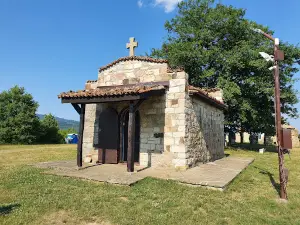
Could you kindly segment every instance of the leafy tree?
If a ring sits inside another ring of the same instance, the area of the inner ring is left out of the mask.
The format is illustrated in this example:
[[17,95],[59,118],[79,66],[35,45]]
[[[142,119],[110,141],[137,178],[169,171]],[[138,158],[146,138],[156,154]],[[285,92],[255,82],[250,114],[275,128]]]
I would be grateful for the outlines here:
[[47,114],[41,121],[41,125],[40,134],[41,134],[39,142],[41,143],[54,144],[62,143],[63,139],[62,135],[59,132],[59,128],[58,123],[54,116],[51,114]]
[[[209,88],[214,87],[219,87],[223,89],[224,99],[229,108],[226,113],[225,130],[235,132],[239,130],[251,133],[264,132],[270,135],[274,133],[274,89],[273,74],[268,69],[271,65],[259,56],[260,51],[273,55],[273,43],[262,35],[253,32],[252,28],[259,28],[272,35],[274,33],[268,28],[244,18],[245,10],[219,4],[215,4],[213,0],[189,0],[179,3],[178,15],[165,23],[165,27],[168,32],[167,38],[160,49],[152,49],[151,56],[167,58],[171,67],[183,67],[189,75],[189,82],[196,86]],[[280,63],[281,109],[284,114],[294,118],[298,116],[297,110],[294,106],[298,101],[293,85],[295,81],[293,77],[299,70],[294,64],[300,61],[300,51],[298,47],[285,42],[279,46],[285,53],[285,60]]]
[[15,86],[8,91],[4,91],[0,93],[0,143],[19,144],[30,144],[36,142],[37,133],[37,129],[39,126],[39,121],[36,115],[36,111],[38,107],[38,103],[34,101],[32,95],[28,93],[26,93],[24,87]]

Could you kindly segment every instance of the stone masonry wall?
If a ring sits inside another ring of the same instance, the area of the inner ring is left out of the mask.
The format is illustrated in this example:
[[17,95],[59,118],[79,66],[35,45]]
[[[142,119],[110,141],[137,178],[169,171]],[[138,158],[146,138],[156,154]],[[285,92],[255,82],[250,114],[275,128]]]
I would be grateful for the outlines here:
[[153,167],[159,164],[164,148],[164,138],[158,134],[163,134],[164,130],[165,116],[164,118],[165,100],[165,96],[160,96],[158,97],[152,97],[144,101],[139,108],[140,118],[141,123],[140,140],[140,165],[147,166],[151,166]]
[[224,155],[224,116],[223,111],[212,106],[194,97],[187,96],[186,113],[186,136],[187,158],[189,162],[189,166],[194,166],[200,163],[204,163],[209,161],[213,161],[222,158]]
[[93,144],[94,142],[94,137],[97,136],[98,128],[95,124],[97,109],[101,106],[94,104],[88,104],[86,105],[85,114],[84,131],[83,134],[83,161],[87,155],[92,155],[94,150]]
[[98,80],[97,85],[100,86],[121,85],[141,83],[150,82],[167,81],[171,79],[170,74],[166,72],[168,67],[167,63],[160,63],[146,62],[135,60],[129,61],[124,61],[117,64],[103,71],[98,74]]
[[164,137],[164,146],[166,161],[169,160],[169,164],[172,164],[175,168],[180,169],[186,169],[188,164],[188,160],[186,154],[185,136],[186,132],[185,119],[185,110],[187,91],[188,79],[188,75],[184,72],[178,72],[172,74],[172,80],[170,80],[170,85],[169,89],[166,94],[165,120]]

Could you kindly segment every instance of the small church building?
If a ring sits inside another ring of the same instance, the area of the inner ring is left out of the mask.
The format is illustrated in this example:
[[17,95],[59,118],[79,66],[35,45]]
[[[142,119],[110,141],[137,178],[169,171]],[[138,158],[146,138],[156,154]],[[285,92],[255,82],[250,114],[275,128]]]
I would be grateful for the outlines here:
[[188,74],[182,69],[173,69],[169,67],[167,60],[147,57],[134,56],[134,48],[138,44],[132,37],[126,47],[130,49],[130,56],[121,58],[99,69],[97,80],[87,81],[84,90],[63,92],[58,96],[62,103],[70,103],[80,115],[80,126],[77,153],[77,164],[80,168],[83,162],[89,162],[102,164],[113,163],[124,163],[124,169],[132,173],[135,165],[139,165],[147,167],[173,167],[177,169],[187,169],[201,163],[217,160],[224,156],[224,111],[227,106],[223,103],[222,92],[219,88],[209,89],[204,89],[191,86],[188,81]]

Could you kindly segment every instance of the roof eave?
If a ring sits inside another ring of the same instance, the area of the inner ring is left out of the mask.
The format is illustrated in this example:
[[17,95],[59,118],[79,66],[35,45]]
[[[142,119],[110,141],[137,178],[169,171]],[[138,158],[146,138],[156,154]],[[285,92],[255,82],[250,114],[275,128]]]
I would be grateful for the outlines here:
[[198,97],[200,99],[211,105],[212,105],[219,109],[224,110],[224,111],[228,109],[228,106],[225,104],[204,94],[200,92],[190,92],[189,95],[192,96]]

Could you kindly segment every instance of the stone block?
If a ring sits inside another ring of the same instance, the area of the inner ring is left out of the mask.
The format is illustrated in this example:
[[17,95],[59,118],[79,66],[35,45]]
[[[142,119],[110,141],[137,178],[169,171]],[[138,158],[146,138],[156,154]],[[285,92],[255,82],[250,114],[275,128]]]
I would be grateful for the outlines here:
[[173,135],[171,136],[176,137],[181,137],[185,136],[185,132],[174,132],[172,133]]
[[[164,137],[173,137],[173,132],[171,131],[168,131],[164,132]],[[170,127],[170,129],[171,129],[171,128]]]
[[164,137],[164,144],[167,145],[173,145],[174,143],[174,138],[172,137]]
[[181,86],[185,86],[186,84],[186,80],[184,79],[174,79],[170,80],[170,85],[171,89],[173,87]]
[[132,72],[126,72],[125,74],[126,78],[136,78],[135,74]]
[[140,144],[140,147],[146,149],[150,149],[151,147],[151,145],[149,144]]
[[179,86],[173,87],[170,86],[168,93],[174,93],[183,92],[181,87],[180,86],[178,87]]
[[153,75],[158,76],[160,73],[160,69],[159,68],[157,69],[152,69],[153,73]]
[[134,68],[134,64],[132,62],[128,61],[124,66],[123,68],[126,70],[130,70]]
[[185,112],[185,108],[181,107],[176,107],[178,108],[174,108],[174,113],[179,114],[181,114]]
[[175,159],[186,159],[187,157],[187,156],[186,152],[178,152],[180,153],[176,153],[175,157],[177,158]]
[[166,152],[170,152],[170,145],[165,145],[164,151],[165,150]]
[[92,158],[91,155],[89,155],[85,157],[84,160],[85,163],[91,163],[92,162]]
[[177,126],[177,131],[182,132],[186,131],[185,130],[185,125],[180,125],[182,126]]
[[154,130],[152,131],[157,133],[161,131],[160,127],[155,127],[152,129]]
[[105,77],[104,75],[104,82],[106,82],[110,81],[110,77],[111,79],[110,75],[106,75]]
[[142,67],[142,63],[136,62],[133,64],[133,68],[135,69],[140,68]]
[[180,152],[186,152],[186,149],[184,144],[180,144],[182,145],[171,145],[170,151],[174,153],[177,152],[177,153]]
[[155,81],[155,76],[153,75],[148,75],[143,77],[143,82],[151,82]]
[[156,150],[156,144],[150,144],[150,149],[148,150]]
[[176,79],[186,79],[187,81],[188,77],[188,74],[186,72],[182,71],[183,72],[177,72],[176,75]]
[[144,113],[147,115],[152,114],[156,114],[157,112],[155,108],[153,108],[148,110]]
[[179,114],[176,114],[176,119],[183,120],[185,120],[186,116],[185,118],[186,115],[183,113]]
[[175,99],[185,99],[185,97],[186,93],[175,93],[174,95]]
[[174,121],[176,123],[174,124],[180,126],[185,125],[186,121],[184,120],[178,120]]
[[178,103],[178,99],[172,99],[171,102],[172,107],[173,105],[177,105]]
[[155,150],[156,149],[158,151],[163,151],[164,149],[164,145],[160,144],[156,144]]
[[92,154],[92,163],[96,163],[98,160],[98,154]]
[[166,97],[167,95],[167,100],[170,100],[175,98],[175,97],[174,93],[167,93]]
[[175,109],[173,108],[165,108],[165,113],[175,113]]

